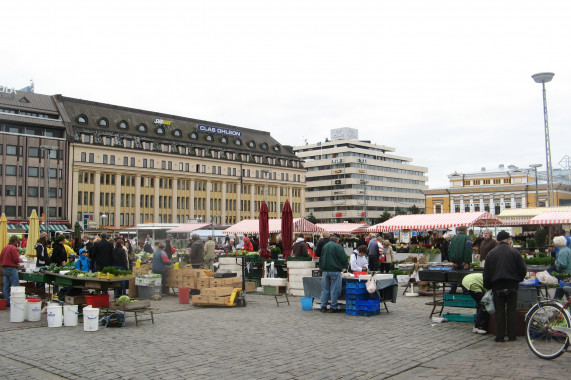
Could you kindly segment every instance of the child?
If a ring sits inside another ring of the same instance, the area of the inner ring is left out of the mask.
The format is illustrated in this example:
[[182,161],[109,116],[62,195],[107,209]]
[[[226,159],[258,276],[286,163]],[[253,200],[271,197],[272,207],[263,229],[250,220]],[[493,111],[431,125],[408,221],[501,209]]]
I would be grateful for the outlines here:
[[81,248],[79,251],[79,258],[76,260],[75,265],[76,269],[83,271],[89,272],[90,270],[90,263],[88,257],[86,256],[87,252],[85,248]]

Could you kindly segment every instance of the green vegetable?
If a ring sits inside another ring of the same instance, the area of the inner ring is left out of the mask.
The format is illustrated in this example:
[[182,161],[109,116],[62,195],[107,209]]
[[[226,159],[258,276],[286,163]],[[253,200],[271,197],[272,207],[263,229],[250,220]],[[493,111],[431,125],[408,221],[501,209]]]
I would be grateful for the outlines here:
[[126,303],[130,302],[130,300],[129,296],[125,295],[121,295],[123,296],[120,296],[117,300],[118,303]]

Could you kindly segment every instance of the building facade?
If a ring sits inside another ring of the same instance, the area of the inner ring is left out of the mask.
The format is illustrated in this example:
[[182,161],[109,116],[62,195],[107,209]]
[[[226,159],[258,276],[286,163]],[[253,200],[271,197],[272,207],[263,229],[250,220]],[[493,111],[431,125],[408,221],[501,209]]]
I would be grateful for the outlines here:
[[[545,180],[545,173],[538,172],[537,180],[533,169],[521,169],[512,165],[507,167],[500,165],[497,170],[488,171],[483,168],[480,172],[470,173],[454,173],[448,176],[451,187],[442,189],[430,189],[425,192],[426,200],[426,213],[444,213],[486,211],[498,216],[502,211],[512,208],[544,207],[548,204],[547,187]],[[571,184],[568,171],[560,170],[553,170],[555,206],[564,206],[571,205]]]
[[[65,97],[60,95],[50,96],[9,90],[0,94],[0,153],[2,157],[1,170],[1,210],[10,219],[27,220],[33,208],[41,215],[49,208],[50,223],[60,223],[72,227],[77,220],[86,228],[96,229],[101,227],[122,228],[144,223],[183,223],[193,219],[228,226],[243,219],[257,218],[262,201],[267,200],[270,218],[279,218],[285,199],[290,201],[294,217],[301,217],[304,213],[305,168],[289,146],[283,146],[266,132],[189,118]],[[49,172],[49,187],[44,172]]]
[[69,211],[66,182],[69,167],[66,131],[60,111],[52,97],[18,90],[0,85],[0,213],[5,213],[9,222],[9,228],[22,232],[26,231],[29,217],[35,208],[41,221],[49,220],[51,231],[66,228],[69,223]]
[[324,142],[294,147],[294,151],[298,157],[304,160],[304,165],[307,170],[306,183],[306,214],[312,214],[321,222],[362,222],[373,223],[386,211],[393,213],[397,210],[406,210],[414,205],[424,211],[424,191],[426,187],[428,168],[411,165],[412,159],[394,154],[395,148],[373,144],[369,141],[358,141],[356,129],[332,129],[332,139]]

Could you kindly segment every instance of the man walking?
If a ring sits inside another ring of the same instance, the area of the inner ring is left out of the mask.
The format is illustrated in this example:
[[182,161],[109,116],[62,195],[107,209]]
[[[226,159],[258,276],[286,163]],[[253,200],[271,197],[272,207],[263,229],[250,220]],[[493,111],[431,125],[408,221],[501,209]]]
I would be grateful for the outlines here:
[[526,266],[522,257],[518,251],[511,246],[512,242],[509,233],[502,230],[497,234],[498,246],[489,252],[486,259],[483,274],[484,288],[493,290],[495,311],[496,342],[503,342],[506,332],[506,324],[507,326],[507,333],[509,341],[516,341],[517,313],[517,294],[519,282],[524,279],[526,272]]
[[190,263],[194,269],[200,269],[204,261],[204,246],[198,234],[191,234],[192,243],[190,249]]
[[113,262],[113,244],[109,241],[106,233],[105,232],[101,234],[101,241],[100,241],[94,245],[93,253],[96,267],[96,271],[100,272],[104,267],[112,266]]
[[321,312],[326,312],[329,299],[331,299],[331,306],[329,312],[334,313],[338,312],[338,297],[340,296],[342,289],[342,281],[341,274],[342,270],[348,267],[348,262],[347,257],[343,248],[339,243],[339,236],[334,235],[329,242],[325,244],[322,250],[320,260],[322,263],[322,289],[320,301],[321,303]]
[[215,260],[215,249],[216,243],[212,240],[212,236],[208,236],[207,241],[204,245],[204,252],[205,250],[204,259],[205,265],[208,269],[212,270],[213,268],[213,264]]
[[371,234],[368,246],[369,268],[370,271],[378,271],[379,269],[379,245],[377,239],[377,235],[375,234]]
[[[452,238],[449,246],[448,253],[449,259],[453,264],[452,270],[457,271],[464,269],[467,271],[472,260],[473,243],[467,235],[467,226],[459,226],[457,229],[457,235]],[[456,294],[457,284],[451,284],[449,293]]]
[[11,286],[19,286],[18,266],[20,262],[22,262],[17,246],[18,247],[20,240],[17,235],[11,235],[7,246],[2,249],[0,256],[0,264],[3,269],[3,295],[6,300],[6,306],[10,307]]

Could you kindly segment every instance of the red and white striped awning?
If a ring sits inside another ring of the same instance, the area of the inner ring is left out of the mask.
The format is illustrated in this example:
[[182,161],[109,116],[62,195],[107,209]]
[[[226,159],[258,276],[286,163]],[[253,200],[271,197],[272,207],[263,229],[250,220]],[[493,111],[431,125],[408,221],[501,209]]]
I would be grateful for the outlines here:
[[333,233],[341,235],[345,235],[356,234],[361,232],[365,232],[365,231],[369,226],[368,224],[360,223],[344,223],[322,224],[318,223],[317,226],[328,232],[333,234]]
[[539,224],[543,225],[566,224],[571,224],[571,211],[553,211],[549,212],[545,212],[538,215],[530,219],[529,224],[535,224],[535,225]]
[[[251,219],[249,220],[243,220],[223,231],[224,234],[234,234],[238,235],[259,234],[259,219]],[[293,221],[293,232],[299,232],[310,233],[323,231],[324,230],[303,218],[295,218]],[[281,233],[281,219],[269,219],[269,233]]]
[[208,227],[212,226],[211,225],[210,223],[186,223],[166,231],[168,232],[166,233],[186,233],[201,229]]
[[448,213],[436,214],[425,214],[403,215],[398,215],[383,223],[375,225],[367,229],[367,232],[393,232],[401,230],[426,231],[437,229],[443,229],[456,227],[464,225],[467,226],[486,226],[501,225],[501,221],[495,216],[488,212],[481,212]]

